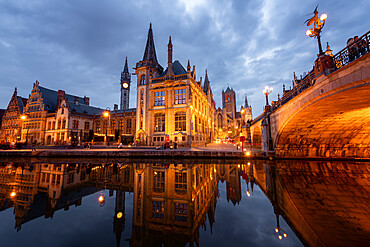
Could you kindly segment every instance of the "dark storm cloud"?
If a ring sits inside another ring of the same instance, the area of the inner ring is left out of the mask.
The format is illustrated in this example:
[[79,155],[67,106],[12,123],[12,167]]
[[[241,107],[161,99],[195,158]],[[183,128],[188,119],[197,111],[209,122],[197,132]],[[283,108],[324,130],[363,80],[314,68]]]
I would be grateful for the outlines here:
[[[141,60],[145,45],[148,26],[152,21],[158,59],[164,68],[167,61],[167,44],[169,35],[172,36],[174,47],[174,59],[178,59],[185,67],[189,58],[191,65],[195,65],[198,78],[203,77],[207,68],[217,106],[221,105],[221,91],[230,85],[237,93],[238,106],[244,102],[244,94],[247,94],[255,116],[261,112],[264,102],[262,91],[266,84],[275,88],[271,99],[276,99],[284,82],[289,88],[294,70],[298,75],[311,70],[317,51],[317,42],[313,39],[305,36],[306,27],[303,23],[319,1],[278,1],[274,0],[254,1],[201,0],[157,1],[144,0],[128,1],[0,1],[0,107],[5,109],[16,86],[20,95],[27,97],[34,81],[38,79],[43,86],[54,89],[63,89],[72,94],[90,96],[92,104],[102,107],[111,106],[119,101],[119,78],[125,56],[128,56],[129,68],[134,67],[137,61]],[[322,36],[323,47],[328,40],[334,53],[344,48],[346,39],[355,35],[361,35],[368,31],[367,15],[370,5],[368,1],[330,1],[320,2],[319,11],[328,13],[328,19]],[[136,88],[133,77],[130,106],[135,108]]]

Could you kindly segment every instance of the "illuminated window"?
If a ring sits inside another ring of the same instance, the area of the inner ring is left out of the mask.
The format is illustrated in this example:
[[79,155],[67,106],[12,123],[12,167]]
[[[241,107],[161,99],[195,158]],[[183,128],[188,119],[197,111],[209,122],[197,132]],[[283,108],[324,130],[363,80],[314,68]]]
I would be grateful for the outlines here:
[[74,129],[78,129],[78,127],[79,121],[77,120],[73,120],[72,123],[72,128]]
[[164,219],[164,202],[162,201],[152,201],[153,208],[152,211],[152,218],[160,219]]
[[130,134],[132,130],[132,123],[131,119],[127,119],[126,122],[126,134]]
[[101,123],[102,122],[98,121],[96,123],[96,132],[99,133],[100,133],[101,129]]
[[58,119],[57,128],[60,129],[61,129],[61,119]]
[[187,192],[187,174],[184,172],[175,172],[175,192],[181,194],[186,194]]
[[165,91],[157,91],[159,92],[155,92],[155,101],[154,105],[156,106],[160,106],[165,105]]
[[164,132],[165,130],[165,114],[163,113],[157,113],[159,114],[155,114],[155,127],[154,132]]
[[87,130],[91,129],[90,128],[90,122],[85,121],[84,129]]
[[175,219],[177,221],[182,221],[186,222],[187,220],[187,204],[179,203],[174,203],[174,207]]
[[156,192],[164,192],[165,176],[165,172],[161,171],[154,171],[153,181],[153,191]]
[[185,96],[185,89],[181,89],[179,90],[175,90],[175,104],[184,104],[186,103]]
[[186,131],[186,113],[184,112],[179,112],[175,114],[175,131]]

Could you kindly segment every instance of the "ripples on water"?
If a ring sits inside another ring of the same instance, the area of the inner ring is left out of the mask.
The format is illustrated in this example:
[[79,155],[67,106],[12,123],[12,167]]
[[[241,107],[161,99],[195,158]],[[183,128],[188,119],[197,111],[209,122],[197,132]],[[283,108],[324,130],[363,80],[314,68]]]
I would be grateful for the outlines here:
[[199,160],[195,161],[175,160],[134,160],[120,161],[114,160],[58,161],[35,161],[0,162],[0,232],[1,246],[303,246],[365,246],[370,242],[369,181],[370,168],[369,163],[294,161],[251,161]]

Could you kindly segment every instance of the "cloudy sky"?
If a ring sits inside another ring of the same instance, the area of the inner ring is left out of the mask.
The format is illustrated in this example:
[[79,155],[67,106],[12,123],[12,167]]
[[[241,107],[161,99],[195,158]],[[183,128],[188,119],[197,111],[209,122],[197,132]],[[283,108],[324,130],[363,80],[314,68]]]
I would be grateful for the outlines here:
[[[217,107],[221,105],[221,92],[228,86],[233,88],[237,94],[237,105],[243,104],[246,93],[255,117],[262,112],[264,101],[263,89],[266,84],[273,87],[272,100],[276,100],[285,83],[289,89],[294,71],[298,76],[304,72],[311,70],[317,53],[317,41],[305,35],[306,27],[303,22],[312,15],[307,16],[319,2],[319,12],[329,14],[321,37],[325,48],[327,40],[335,53],[344,48],[348,38],[356,35],[360,36],[368,31],[370,26],[369,16],[370,2],[365,0],[328,0],[324,1],[280,0],[153,0],[109,0],[105,1],[85,0],[68,0],[64,1],[50,0],[22,0],[12,1],[0,0],[0,108],[6,108],[11,97],[14,87],[18,87],[18,94],[27,98],[34,82],[38,80],[42,86],[56,90],[63,89],[68,93],[83,96],[90,96],[92,105],[104,108],[119,103],[120,91],[119,80],[125,57],[128,57],[130,72],[134,72],[133,67],[143,56],[149,23],[152,22],[157,56],[164,68],[167,62],[167,43],[170,34],[174,48],[174,60],[179,60],[185,67],[188,59],[196,68],[197,77],[203,76],[207,69]],[[136,107],[136,77],[132,76],[133,81],[130,98],[130,107]]]

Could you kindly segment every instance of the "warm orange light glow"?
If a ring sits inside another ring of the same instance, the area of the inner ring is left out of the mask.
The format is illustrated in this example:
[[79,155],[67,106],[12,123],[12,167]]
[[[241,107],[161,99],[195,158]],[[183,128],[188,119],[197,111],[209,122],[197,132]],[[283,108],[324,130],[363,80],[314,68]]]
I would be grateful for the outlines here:
[[249,166],[252,164],[249,162],[246,164]]
[[280,234],[279,237],[280,241],[282,238],[282,236]]
[[250,151],[247,151],[246,154],[246,156],[250,156],[251,155]]
[[240,164],[238,164],[238,168],[240,168]]
[[277,233],[278,232],[278,228],[275,228],[275,232]]
[[103,114],[104,117],[108,117],[109,116],[109,112],[107,111],[106,110]]
[[249,198],[250,196],[250,191],[249,193],[248,189],[246,193]]
[[116,216],[117,216],[118,219],[122,218],[123,215],[122,212],[118,212]]
[[23,114],[21,117],[22,120],[25,120],[26,118],[25,114],[24,116]]
[[12,191],[14,192],[11,192],[10,196],[13,197],[17,196],[16,195],[16,192]]
[[282,235],[285,237],[287,237],[287,234],[285,233]]
[[105,200],[103,196],[99,196],[98,200],[100,201],[98,202],[102,202],[101,203],[105,201],[103,200]]
[[310,29],[306,31],[306,35],[309,36],[312,34],[312,30]]
[[320,17],[321,22],[322,21],[325,21],[327,18],[327,14],[322,14]]

